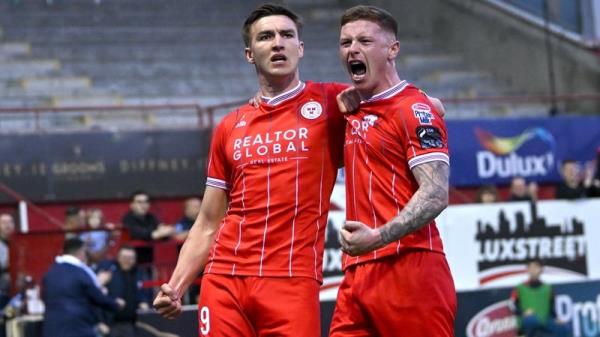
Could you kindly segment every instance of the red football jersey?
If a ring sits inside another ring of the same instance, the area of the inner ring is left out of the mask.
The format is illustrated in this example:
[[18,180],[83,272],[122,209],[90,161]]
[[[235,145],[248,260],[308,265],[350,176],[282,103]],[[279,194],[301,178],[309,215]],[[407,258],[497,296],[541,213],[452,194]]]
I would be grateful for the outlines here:
[[[447,133],[444,121],[431,105],[428,98],[417,88],[402,80],[402,82],[362,103],[358,113],[346,116],[347,121],[344,151],[346,178],[346,199],[347,219],[360,221],[373,228],[384,225],[398,214],[418,189],[418,185],[411,170],[414,166],[431,161],[439,160],[449,163],[447,140]],[[419,248],[443,252],[442,243],[434,221],[397,241],[377,250],[358,257],[343,256],[343,267],[399,253],[402,249]]]
[[205,272],[219,274],[252,276],[309,277],[322,281],[322,260],[324,245],[324,237],[331,194],[336,178],[338,168],[342,162],[345,121],[338,109],[335,96],[346,87],[339,84],[306,82],[289,91],[262,103],[259,108],[244,106],[228,114],[215,129],[210,150],[207,177],[207,185],[228,190],[229,206],[216,237]]

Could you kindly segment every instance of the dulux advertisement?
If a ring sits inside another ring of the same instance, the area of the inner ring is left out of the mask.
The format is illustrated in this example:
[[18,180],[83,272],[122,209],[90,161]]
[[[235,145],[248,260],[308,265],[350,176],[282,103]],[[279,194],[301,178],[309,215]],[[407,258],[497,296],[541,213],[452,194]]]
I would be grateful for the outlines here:
[[478,186],[484,184],[507,184],[513,176],[521,176],[530,181],[545,183],[560,182],[559,169],[562,161],[568,159],[575,160],[581,163],[593,160],[600,145],[600,117],[557,117],[541,119],[537,118],[461,120],[447,120],[450,153],[452,172],[460,172],[460,174],[451,174],[451,185],[456,186]]

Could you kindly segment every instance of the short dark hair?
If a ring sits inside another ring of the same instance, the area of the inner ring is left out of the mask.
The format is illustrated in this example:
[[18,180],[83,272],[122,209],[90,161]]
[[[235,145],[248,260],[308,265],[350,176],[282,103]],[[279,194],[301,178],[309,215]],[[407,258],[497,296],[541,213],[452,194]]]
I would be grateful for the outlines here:
[[573,159],[569,159],[571,158],[567,159],[566,159],[561,162],[561,167],[563,167],[567,164],[577,164],[577,161]]
[[299,35],[302,27],[302,20],[299,15],[298,15],[287,8],[279,5],[273,4],[264,4],[252,11],[245,21],[243,27],[242,31],[242,35],[244,42],[247,47],[250,45],[251,36],[250,35],[250,30],[253,23],[264,17],[272,16],[277,15],[282,15],[287,17],[292,20],[295,24]]
[[68,217],[73,216],[77,216],[79,215],[81,210],[79,207],[75,206],[70,206],[66,209],[65,214],[65,216]]
[[126,244],[124,244],[119,247],[119,252],[123,250],[130,250],[135,251],[135,248],[133,246]]
[[132,201],[134,200],[136,196],[140,195],[144,195],[148,197],[149,201],[150,200],[150,196],[146,191],[142,190],[135,190],[131,195],[130,200]]
[[398,32],[398,26],[397,22],[391,14],[385,10],[374,6],[360,5],[347,9],[341,17],[340,26],[343,26],[348,23],[359,20],[364,20],[373,22],[379,25],[382,29],[391,33],[397,38]]
[[67,254],[72,255],[84,247],[85,243],[80,239],[76,237],[74,238],[69,238],[64,241],[63,246],[63,254]]

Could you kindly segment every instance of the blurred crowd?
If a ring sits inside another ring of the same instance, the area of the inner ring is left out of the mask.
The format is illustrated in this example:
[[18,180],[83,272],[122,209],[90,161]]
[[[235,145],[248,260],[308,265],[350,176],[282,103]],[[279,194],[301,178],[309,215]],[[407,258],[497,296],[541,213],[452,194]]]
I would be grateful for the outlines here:
[[[137,335],[136,323],[138,310],[148,310],[153,296],[152,287],[144,287],[144,282],[154,279],[152,264],[152,252],[148,250],[152,242],[171,240],[180,243],[185,239],[200,210],[201,202],[198,198],[185,199],[180,220],[174,224],[165,224],[152,212],[150,196],[146,192],[138,191],[131,196],[128,212],[123,215],[120,226],[107,222],[101,209],[97,208],[83,209],[73,205],[66,209],[63,226],[65,237],[62,253],[55,258],[54,262],[40,284],[36,284],[30,276],[24,275],[14,282],[15,294],[11,295],[11,282],[9,270],[9,246],[11,237],[15,230],[15,221],[11,214],[0,214],[0,306],[5,321],[24,314],[44,315],[44,321],[43,328],[43,336],[66,336],[67,330],[69,335],[97,337],[106,336],[116,337]],[[188,301],[195,304],[195,297],[189,297]],[[0,336],[4,335],[4,329],[0,329]]]
[[[563,160],[560,165],[561,182],[556,185],[554,191],[554,198],[561,200],[573,200],[596,197],[600,197],[600,148],[596,159],[585,163],[581,163],[570,159]],[[475,202],[480,203],[490,203],[506,201],[534,201],[538,200],[538,185],[532,181],[528,183],[524,177],[516,176],[511,179],[508,198],[504,199],[500,198],[497,186],[491,185],[482,185],[477,192]]]

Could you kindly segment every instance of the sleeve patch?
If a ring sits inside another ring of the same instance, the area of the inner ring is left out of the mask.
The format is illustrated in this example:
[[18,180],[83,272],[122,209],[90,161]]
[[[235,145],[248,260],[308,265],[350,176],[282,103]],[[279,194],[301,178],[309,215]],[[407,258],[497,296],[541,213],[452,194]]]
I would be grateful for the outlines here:
[[414,103],[411,107],[413,111],[414,117],[420,121],[418,122],[422,125],[431,125],[434,118],[434,116],[431,111],[431,107],[426,104],[422,103]]
[[444,148],[445,145],[442,139],[442,136],[438,128],[431,126],[420,126],[416,128],[416,135],[422,149]]

